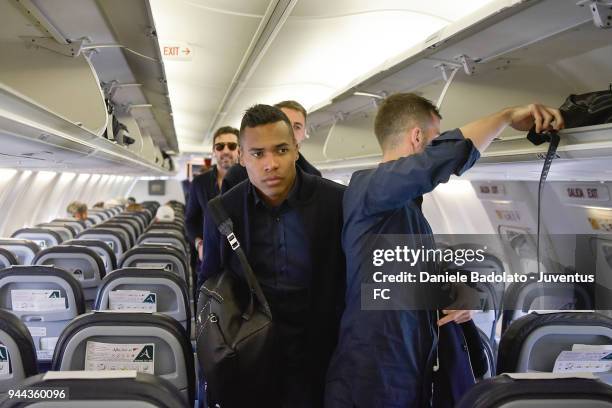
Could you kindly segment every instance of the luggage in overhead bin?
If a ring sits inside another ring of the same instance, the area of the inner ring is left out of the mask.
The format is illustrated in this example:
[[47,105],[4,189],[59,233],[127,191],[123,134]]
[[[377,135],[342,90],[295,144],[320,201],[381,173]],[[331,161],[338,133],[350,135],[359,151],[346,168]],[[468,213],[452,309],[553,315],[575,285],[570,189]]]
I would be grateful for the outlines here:
[[593,92],[577,95],[572,94],[568,97],[560,108],[560,110],[564,119],[566,128],[570,128],[595,125],[607,123],[612,123],[612,86],[607,90]]

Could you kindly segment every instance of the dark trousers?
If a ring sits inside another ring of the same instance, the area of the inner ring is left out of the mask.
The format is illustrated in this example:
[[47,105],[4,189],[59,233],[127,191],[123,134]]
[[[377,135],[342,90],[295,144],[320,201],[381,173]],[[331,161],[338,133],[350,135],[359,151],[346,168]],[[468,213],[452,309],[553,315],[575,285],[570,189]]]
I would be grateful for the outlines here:
[[310,298],[307,290],[291,290],[271,289],[263,287],[264,292],[271,309],[278,342],[277,353],[275,357],[276,373],[276,381],[278,385],[277,397],[278,407],[288,408],[313,407],[313,386],[308,369],[308,334],[307,325],[309,314]]

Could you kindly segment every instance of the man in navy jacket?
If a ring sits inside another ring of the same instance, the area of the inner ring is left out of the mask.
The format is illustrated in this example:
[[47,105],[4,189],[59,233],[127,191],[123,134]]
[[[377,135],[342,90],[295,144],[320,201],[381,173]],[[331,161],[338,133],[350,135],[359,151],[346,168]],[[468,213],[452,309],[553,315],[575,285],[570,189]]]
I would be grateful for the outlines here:
[[562,128],[563,121],[558,110],[536,105],[508,108],[439,136],[441,115],[431,102],[414,94],[396,94],[387,98],[380,107],[375,120],[375,133],[383,152],[383,160],[376,168],[354,172],[343,200],[344,223],[342,241],[347,260],[347,283],[346,306],[342,319],[338,346],[329,368],[326,396],[326,408],[383,407],[396,408],[450,407],[474,381],[465,346],[465,339],[457,323],[466,324],[471,318],[468,311],[446,310],[438,316],[435,310],[363,310],[361,286],[372,281],[371,269],[367,267],[367,258],[373,237],[380,240],[387,234],[402,235],[408,241],[421,237],[431,240],[432,231],[421,210],[422,195],[431,191],[440,183],[447,182],[452,174],[460,175],[471,167],[491,141],[509,125],[518,130],[528,130],[535,123],[536,131]]
[[203,232],[204,215],[207,207],[208,201],[215,197],[219,194],[222,180],[229,168],[237,162],[238,158],[238,129],[228,126],[224,126],[216,130],[213,136],[213,155],[217,164],[211,169],[195,177],[192,182],[191,185],[185,213],[185,225],[190,242],[192,242],[197,250],[200,262],[202,258]]
[[[305,173],[296,166],[298,148],[289,119],[279,108],[266,105],[255,105],[246,112],[242,120],[240,134],[240,160],[247,170],[248,178],[221,196],[222,202],[234,225],[234,231],[263,290],[271,309],[279,346],[274,359],[278,367],[273,381],[277,384],[276,390],[245,396],[252,406],[307,408],[322,406],[325,373],[337,339],[338,327],[344,298],[345,260],[340,243],[342,223],[342,199],[345,187],[331,181]],[[212,218],[206,216],[204,237],[205,245],[203,267],[198,279],[199,283],[227,268],[240,275],[241,268],[237,258],[222,239]]]

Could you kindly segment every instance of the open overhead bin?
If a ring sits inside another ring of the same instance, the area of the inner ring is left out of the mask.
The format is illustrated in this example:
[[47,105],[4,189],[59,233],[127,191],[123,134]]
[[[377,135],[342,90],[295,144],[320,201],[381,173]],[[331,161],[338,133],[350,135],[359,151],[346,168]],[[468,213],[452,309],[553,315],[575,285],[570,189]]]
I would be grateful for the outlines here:
[[0,156],[0,167],[64,169],[110,173],[151,174],[167,174],[174,169],[167,152],[177,152],[178,148],[156,34],[148,2],[144,0],[124,1],[63,0],[51,2],[28,0],[15,0],[0,3],[0,50],[0,134],[4,142]]
[[[397,92],[416,92],[440,104],[443,129],[452,129],[507,106],[538,102],[559,107],[569,95],[607,89],[612,79],[612,29],[608,29],[612,18],[609,2],[564,0],[516,0],[512,1],[494,1],[475,13],[447,26],[418,45],[384,64],[336,94],[327,102],[315,108],[309,116],[310,146],[305,146],[307,157],[329,175],[345,173],[351,170],[373,166],[380,160],[380,150],[373,135],[373,120],[378,102],[387,95]],[[513,129],[508,129],[492,144],[471,174],[484,176],[491,171],[478,169],[491,164],[505,177],[519,174],[510,172],[520,164],[525,171],[520,173],[522,178],[537,179],[546,145],[535,147]],[[612,124],[564,130],[558,153],[560,160],[603,159],[612,157]],[[350,151],[342,147],[351,145]],[[593,178],[602,176],[592,173]]]

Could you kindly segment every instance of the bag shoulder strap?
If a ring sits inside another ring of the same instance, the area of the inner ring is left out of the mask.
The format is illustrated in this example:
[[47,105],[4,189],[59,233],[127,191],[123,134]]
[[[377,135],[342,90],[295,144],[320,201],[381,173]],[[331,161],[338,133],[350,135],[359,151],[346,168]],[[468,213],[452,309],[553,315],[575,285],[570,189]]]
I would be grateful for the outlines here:
[[541,204],[544,185],[546,180],[553,160],[556,156],[556,152],[560,141],[560,137],[556,131],[548,133],[543,133],[539,134],[535,132],[535,127],[528,132],[527,139],[537,146],[548,141],[549,145],[545,158],[539,182],[537,202],[537,227],[536,250],[537,271],[540,275],[540,245],[541,223]]
[[248,309],[243,315],[243,319],[247,320],[252,316],[254,307],[253,302],[253,296],[257,299],[266,314],[272,319],[270,308],[257,279],[239,242],[233,231],[233,222],[227,213],[224,207],[220,195],[208,202],[208,213],[212,218],[216,224],[220,233],[226,238],[231,248],[238,258],[250,291],[250,300]]

